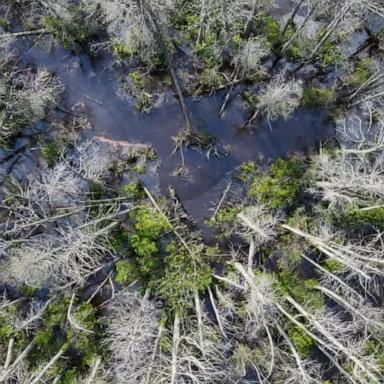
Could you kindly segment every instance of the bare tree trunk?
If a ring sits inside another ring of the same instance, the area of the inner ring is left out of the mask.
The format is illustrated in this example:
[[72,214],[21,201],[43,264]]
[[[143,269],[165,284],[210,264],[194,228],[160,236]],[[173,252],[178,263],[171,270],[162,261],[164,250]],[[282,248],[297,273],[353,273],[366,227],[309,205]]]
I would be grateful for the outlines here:
[[180,319],[177,313],[175,313],[174,321],[173,334],[172,350],[171,351],[172,356],[171,363],[171,377],[170,384],[176,384],[177,376],[177,362],[178,350],[180,339]]
[[310,60],[315,56],[318,51],[330,37],[340,23],[343,19],[344,17],[351,8],[354,3],[354,0],[349,0],[344,6],[341,10],[340,13],[337,14],[332,21],[328,26],[326,31],[323,35],[318,43],[309,56],[308,60]]
[[7,33],[0,35],[0,39],[11,37],[15,37],[14,38],[18,37],[22,37],[34,35],[39,34],[49,34],[50,32],[46,29],[37,29],[39,30],[24,31],[11,33]]
[[302,257],[309,262],[323,273],[331,278],[338,283],[348,291],[349,291],[353,292],[356,296],[362,299],[364,298],[355,290],[349,285],[347,284],[341,279],[336,275],[324,268],[320,265],[305,255],[301,254]]
[[276,322],[275,325],[278,330],[285,340],[289,347],[291,351],[296,362],[298,368],[301,373],[304,384],[309,383],[309,380],[305,379],[309,376],[308,375],[303,366],[302,360],[294,345],[287,334],[284,330],[280,325],[280,324]]
[[256,14],[257,7],[258,3],[258,0],[254,0],[251,12],[247,20],[244,31],[244,37],[246,40],[249,36],[251,32],[253,24],[253,20]]
[[68,344],[64,344],[61,348],[51,359],[38,374],[29,384],[36,384],[40,382],[40,381],[48,370],[58,361],[68,348]]
[[160,324],[158,333],[153,350],[151,357],[150,363],[148,366],[148,368],[144,383],[145,384],[151,384],[151,377],[153,369],[154,364],[153,364],[156,358],[156,355],[159,348],[161,339],[163,335],[164,329],[162,325]]
[[384,73],[380,72],[382,71],[378,71],[375,73],[367,80],[362,84],[350,95],[349,99],[350,101],[354,98],[359,94],[364,91],[368,89],[373,85],[376,83],[378,83],[383,77],[384,79]]
[[14,337],[11,337],[8,343],[7,352],[5,363],[3,369],[6,370],[9,368],[11,362],[13,349],[14,344],[15,340]]
[[206,24],[208,20],[207,3],[208,0],[201,0],[200,19],[200,24],[197,41],[197,44],[200,44],[205,38],[206,28]]
[[222,10],[223,21],[225,34],[225,39],[228,40],[229,40],[230,33],[228,19],[228,6],[227,1],[229,0],[221,0]]
[[296,38],[299,34],[302,29],[303,29],[317,7],[318,3],[318,1],[308,12],[305,18],[301,24],[296,30],[289,40],[283,45],[282,49],[282,53],[286,52],[287,50],[292,44]]
[[203,350],[203,344],[204,340],[203,335],[203,321],[202,317],[200,300],[198,291],[196,289],[194,292],[195,309],[197,318],[198,328],[198,330],[200,346]]
[[36,343],[33,339],[27,346],[15,360],[12,364],[8,363],[7,369],[4,368],[0,370],[0,383],[4,383],[7,379],[17,367],[28,355],[34,347]]
[[93,365],[92,370],[90,374],[85,383],[86,384],[93,384],[98,370],[101,363],[101,357],[97,357],[97,358],[94,364]]
[[208,291],[210,300],[213,310],[215,314],[216,319],[218,323],[219,328],[222,334],[226,339],[227,337],[227,336],[222,325],[221,319],[218,311],[212,291],[210,287],[208,287]]
[[283,29],[280,34],[280,40],[283,38],[289,26],[292,24],[295,17],[300,8],[304,1],[305,0],[298,0],[296,5],[292,12]]
[[161,49],[165,56],[168,68],[172,77],[175,89],[178,96],[179,102],[185,121],[187,129],[191,129],[192,126],[189,115],[189,111],[186,105],[182,89],[180,85],[180,81],[173,65],[173,62],[167,47],[166,42],[162,28],[152,10],[150,6],[145,1],[141,0],[135,0],[138,7],[143,9],[145,19],[146,19],[149,27],[150,27],[157,38],[158,43]]
[[[286,299],[295,309],[315,327],[317,331],[321,333],[337,350],[341,351],[352,361],[371,379],[373,383],[379,384],[380,382],[375,374],[374,374],[368,369],[366,365],[361,362],[355,355],[350,352],[349,348],[346,347],[328,331],[310,314],[299,304],[291,297],[287,295]],[[322,341],[322,346],[325,343]]]
[[360,310],[355,307],[351,304],[344,298],[333,291],[327,288],[320,285],[315,288],[317,289],[327,296],[333,300],[338,303],[353,314],[362,319],[367,325],[371,325],[378,328],[382,331],[384,328],[384,323],[381,323],[373,320],[369,318]]

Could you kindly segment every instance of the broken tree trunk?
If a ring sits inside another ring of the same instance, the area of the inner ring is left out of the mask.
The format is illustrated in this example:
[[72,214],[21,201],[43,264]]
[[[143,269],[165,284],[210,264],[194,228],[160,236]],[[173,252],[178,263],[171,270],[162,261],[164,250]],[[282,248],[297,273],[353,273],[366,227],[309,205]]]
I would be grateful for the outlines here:
[[143,9],[145,18],[149,26],[152,30],[157,39],[159,45],[162,52],[164,53],[169,71],[173,81],[176,92],[178,96],[180,106],[185,120],[186,128],[191,130],[192,126],[191,121],[189,115],[189,111],[186,105],[182,89],[177,73],[174,67],[172,58],[167,47],[166,40],[161,26],[158,22],[156,16],[153,12],[150,6],[145,1],[139,0],[135,0],[138,7]]

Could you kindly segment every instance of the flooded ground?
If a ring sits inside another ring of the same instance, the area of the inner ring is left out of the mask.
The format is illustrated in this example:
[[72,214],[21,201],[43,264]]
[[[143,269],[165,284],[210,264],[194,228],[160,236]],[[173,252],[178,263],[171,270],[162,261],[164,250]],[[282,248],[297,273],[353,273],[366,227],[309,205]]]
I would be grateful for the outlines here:
[[23,64],[42,66],[57,74],[65,86],[66,94],[63,108],[68,110],[77,103],[83,103],[93,126],[93,131],[87,135],[105,136],[110,139],[131,142],[150,143],[156,151],[159,161],[159,184],[162,192],[166,193],[170,185],[174,186],[179,197],[192,217],[200,224],[209,215],[209,211],[220,198],[232,170],[243,162],[257,158],[272,159],[285,156],[290,153],[310,151],[316,147],[320,140],[332,134],[332,128],[327,121],[327,113],[318,110],[298,109],[288,121],[280,119],[271,123],[259,122],[251,130],[243,131],[239,129],[247,115],[242,98],[238,96],[229,105],[223,118],[217,117],[225,91],[220,91],[213,95],[194,99],[187,99],[195,128],[208,132],[216,137],[221,147],[229,152],[226,157],[206,159],[201,153],[193,150],[184,150],[185,162],[188,172],[188,179],[172,175],[180,162],[180,154],[172,154],[174,147],[173,137],[183,126],[183,117],[176,99],[173,95],[165,94],[163,103],[155,108],[149,113],[141,113],[135,110],[130,100],[122,97],[119,88],[119,75],[124,74],[121,67],[114,68],[108,58],[94,61],[84,53],[74,55],[56,44],[50,51],[35,46],[26,50],[21,59]]

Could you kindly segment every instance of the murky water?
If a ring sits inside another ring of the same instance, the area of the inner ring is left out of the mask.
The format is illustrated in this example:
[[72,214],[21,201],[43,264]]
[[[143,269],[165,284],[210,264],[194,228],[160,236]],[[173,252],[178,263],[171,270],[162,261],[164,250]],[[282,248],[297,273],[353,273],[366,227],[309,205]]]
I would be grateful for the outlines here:
[[223,118],[217,116],[222,102],[223,92],[195,100],[187,100],[195,127],[213,134],[229,152],[228,156],[209,160],[196,151],[185,150],[185,163],[188,169],[190,178],[186,180],[172,175],[180,160],[180,155],[171,156],[174,146],[172,138],[183,125],[183,118],[177,100],[169,95],[162,105],[153,109],[149,114],[136,112],[129,100],[123,99],[119,94],[118,78],[121,68],[106,68],[109,62],[107,58],[93,62],[84,52],[74,56],[59,46],[54,46],[50,52],[35,46],[25,52],[22,58],[22,63],[44,66],[58,75],[66,87],[66,109],[79,102],[84,103],[94,128],[92,134],[105,136],[111,139],[149,143],[154,146],[160,161],[159,176],[161,189],[164,193],[169,185],[173,185],[189,213],[199,222],[209,215],[208,209],[219,199],[226,184],[225,177],[242,162],[260,157],[267,159],[282,157],[294,152],[307,152],[314,148],[320,140],[331,133],[329,125],[325,120],[326,113],[315,110],[298,109],[288,121],[280,119],[270,125],[261,121],[252,131],[240,132],[239,128],[245,119],[246,113],[242,100],[239,96],[229,105]]

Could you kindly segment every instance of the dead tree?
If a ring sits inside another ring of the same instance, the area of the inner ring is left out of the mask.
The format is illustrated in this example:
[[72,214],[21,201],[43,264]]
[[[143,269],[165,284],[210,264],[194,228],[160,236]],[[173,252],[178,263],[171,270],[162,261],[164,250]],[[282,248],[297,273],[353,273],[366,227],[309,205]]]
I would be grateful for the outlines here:
[[260,205],[253,205],[255,206],[248,207],[238,214],[239,227],[238,232],[246,239],[249,244],[248,267],[252,269],[253,263],[253,259],[257,248],[272,241],[277,234],[277,226],[281,220],[281,215],[278,213],[272,213],[266,206]]
[[140,55],[144,62],[150,64],[154,52],[158,52],[164,54],[169,72],[172,78],[182,112],[185,120],[186,128],[190,130],[192,126],[190,118],[190,114],[183,93],[181,83],[174,65],[172,55],[169,49],[170,44],[166,34],[168,10],[166,1],[158,0],[151,2],[144,0],[125,0],[121,2],[117,2],[112,0],[94,2],[89,0],[83,0],[86,6],[88,6],[92,12],[95,12],[95,6],[99,5],[103,11],[104,17],[108,25],[108,30],[119,42],[132,51]]
[[44,70],[40,70],[35,74],[28,70],[12,73],[5,77],[0,77],[0,141],[4,142],[9,139],[17,133],[24,127],[31,125],[44,117],[48,109],[54,107],[57,103],[62,90],[62,86],[58,79],[48,72]]
[[265,117],[269,122],[275,120],[280,116],[287,120],[295,109],[299,106],[302,95],[302,86],[294,80],[286,81],[282,73],[280,75],[276,77],[261,90],[260,94],[257,95],[257,100],[255,104],[255,110],[252,116],[244,123],[244,127],[250,126],[254,120],[261,116]]
[[313,235],[283,223],[282,227],[294,234],[308,241],[314,247],[331,259],[341,264],[348,272],[350,278],[356,277],[360,283],[361,287],[369,293],[370,289],[375,287],[376,277],[384,277],[384,265],[383,250],[381,242],[381,237],[379,234],[376,238],[368,239],[367,241],[359,243],[346,240],[342,238],[339,234],[333,233],[329,233],[327,228],[325,233],[321,234],[321,228],[319,235]]
[[329,202],[329,208],[358,205],[357,206],[367,207],[373,203],[376,199],[380,199],[384,197],[384,180],[381,160],[381,156],[375,157],[373,161],[369,161],[364,157],[364,153],[355,155],[341,152],[340,154],[332,157],[323,152],[313,160],[313,169],[315,181],[315,188],[310,189],[312,192],[321,196],[325,201]]

